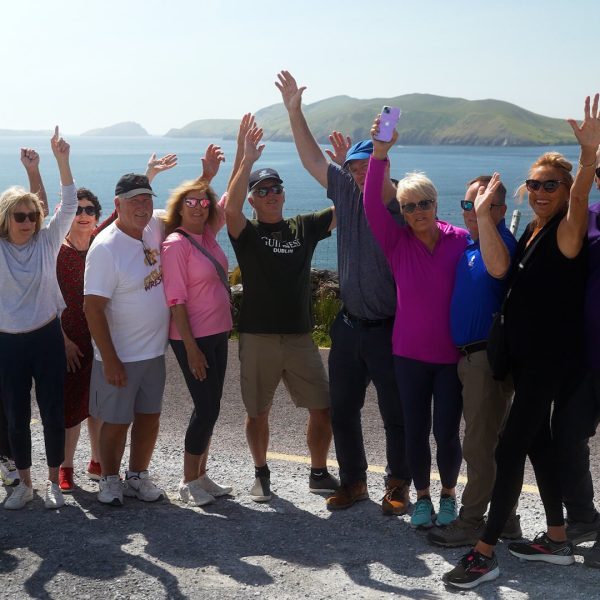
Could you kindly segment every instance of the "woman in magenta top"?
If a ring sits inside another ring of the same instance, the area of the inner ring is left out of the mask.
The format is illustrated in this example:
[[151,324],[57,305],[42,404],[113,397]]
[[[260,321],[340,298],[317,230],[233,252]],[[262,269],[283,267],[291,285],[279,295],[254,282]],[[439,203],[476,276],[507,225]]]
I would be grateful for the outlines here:
[[[436,219],[437,192],[432,182],[421,173],[412,173],[400,181],[397,188],[397,196],[406,224],[404,228],[397,224],[385,206],[383,195],[384,182],[389,178],[388,152],[397,139],[397,131],[390,142],[380,142],[373,137],[379,132],[379,116],[371,129],[374,147],[365,182],[364,204],[367,220],[389,263],[396,283],[397,303],[393,335],[393,351],[397,383],[405,417],[407,455],[417,494],[417,502],[411,520],[413,527],[428,528],[435,524],[446,525],[456,518],[455,487],[462,458],[459,429],[462,407],[461,388],[456,369],[459,353],[452,341],[450,330],[450,303],[457,263],[467,244],[467,231]],[[442,492],[437,519],[430,496],[431,453],[429,443],[432,420],[431,400],[433,396],[433,431],[437,446],[437,461],[442,483]]]
[[216,240],[216,234],[224,224],[224,214],[215,194],[206,181],[200,179],[184,183],[174,190],[167,203],[165,221],[167,237],[162,248],[162,265],[166,298],[172,314],[169,337],[171,346],[181,368],[195,407],[185,436],[184,475],[179,487],[181,500],[201,506],[214,501],[214,497],[230,493],[232,488],[219,486],[206,475],[206,466],[209,445],[214,426],[218,417],[227,361],[229,331],[232,327],[229,292],[221,278],[214,262],[196,246],[200,246],[228,273],[227,259]]

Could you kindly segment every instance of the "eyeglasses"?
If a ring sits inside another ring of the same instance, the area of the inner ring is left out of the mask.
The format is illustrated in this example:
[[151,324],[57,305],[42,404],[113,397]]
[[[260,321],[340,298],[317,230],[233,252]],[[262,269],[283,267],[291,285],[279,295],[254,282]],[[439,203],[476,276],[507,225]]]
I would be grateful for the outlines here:
[[185,205],[191,208],[195,208],[199,204],[201,208],[205,209],[209,207],[211,203],[208,198],[202,198],[186,197],[184,200]]
[[596,168],[595,172],[595,176],[600,179],[600,167]]
[[31,212],[16,212],[12,213],[14,220],[18,223],[24,223],[26,219],[33,223],[37,222],[40,215],[40,211],[33,211]]
[[155,251],[147,247],[145,243],[142,238],[141,242],[143,247],[144,257],[145,257],[144,262],[149,266],[155,265],[157,263],[157,259],[155,257]]
[[403,213],[413,214],[418,208],[421,211],[427,211],[432,209],[434,204],[433,200],[425,199],[416,203],[412,202],[409,202],[405,204],[401,204],[401,209]]
[[257,188],[253,190],[253,194],[255,194],[259,197],[262,198],[266,197],[269,193],[276,195],[282,194],[283,190],[283,185],[275,185],[268,187]]
[[96,216],[96,208],[93,206],[88,206],[90,205],[86,206],[78,206],[76,210],[76,216],[77,216],[81,215],[84,211],[88,216]]
[[526,189],[530,192],[537,192],[541,186],[545,192],[551,193],[555,192],[558,188],[561,183],[567,185],[566,182],[559,180],[551,180],[541,181],[533,179],[527,179],[525,182]]
[[[465,211],[469,212],[473,210],[474,208],[474,201],[471,201],[463,200],[461,201],[460,202],[461,208]],[[490,207],[499,207],[504,206],[503,204],[491,204]]]

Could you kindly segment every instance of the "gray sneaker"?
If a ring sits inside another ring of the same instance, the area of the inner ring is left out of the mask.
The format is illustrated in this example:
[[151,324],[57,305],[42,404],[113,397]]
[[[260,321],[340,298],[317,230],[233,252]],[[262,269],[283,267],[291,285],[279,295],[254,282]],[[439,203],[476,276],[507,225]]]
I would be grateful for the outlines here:
[[483,534],[485,527],[484,521],[476,525],[469,524],[459,518],[445,527],[440,527],[430,530],[427,535],[427,540],[431,543],[436,545],[445,547],[474,546],[480,539]]
[[513,515],[508,518],[500,535],[500,538],[504,539],[513,540],[518,540],[523,539],[523,536],[520,524],[520,515]]
[[567,523],[566,531],[568,539],[575,545],[581,544],[585,542],[596,540],[600,529],[600,515],[597,514],[595,519],[590,523],[568,520]]
[[327,472],[322,478],[316,478],[310,475],[309,480],[309,491],[313,493],[325,493],[329,494],[333,493],[339,489],[340,483],[337,478],[336,478]]
[[254,483],[254,484],[250,490],[250,497],[253,501],[258,502],[267,502],[271,500],[272,496],[270,489],[270,478],[266,477],[256,477]]

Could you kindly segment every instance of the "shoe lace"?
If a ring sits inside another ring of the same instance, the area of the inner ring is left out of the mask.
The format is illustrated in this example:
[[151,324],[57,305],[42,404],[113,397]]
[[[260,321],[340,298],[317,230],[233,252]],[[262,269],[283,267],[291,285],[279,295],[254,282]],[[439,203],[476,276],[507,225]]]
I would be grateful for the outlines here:
[[452,497],[445,497],[440,499],[440,512],[445,513],[454,514],[456,505],[456,500]]
[[424,498],[420,498],[422,499],[418,499],[414,510],[415,514],[419,514],[423,513],[429,515],[431,512],[431,500]]

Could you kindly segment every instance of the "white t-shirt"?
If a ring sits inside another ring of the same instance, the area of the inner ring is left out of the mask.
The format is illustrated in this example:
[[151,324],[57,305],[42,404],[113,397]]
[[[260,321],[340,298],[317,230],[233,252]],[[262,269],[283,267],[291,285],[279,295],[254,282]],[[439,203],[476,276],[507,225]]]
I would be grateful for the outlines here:
[[[164,236],[162,223],[155,217],[157,212],[143,231],[143,242],[124,233],[113,223],[97,235],[87,255],[84,280],[84,294],[101,296],[109,299],[105,312],[111,336],[117,355],[122,362],[132,362],[150,359],[164,354],[166,350],[170,315],[166,304],[163,286],[160,250]],[[101,356],[94,342],[95,359],[102,361]]]

